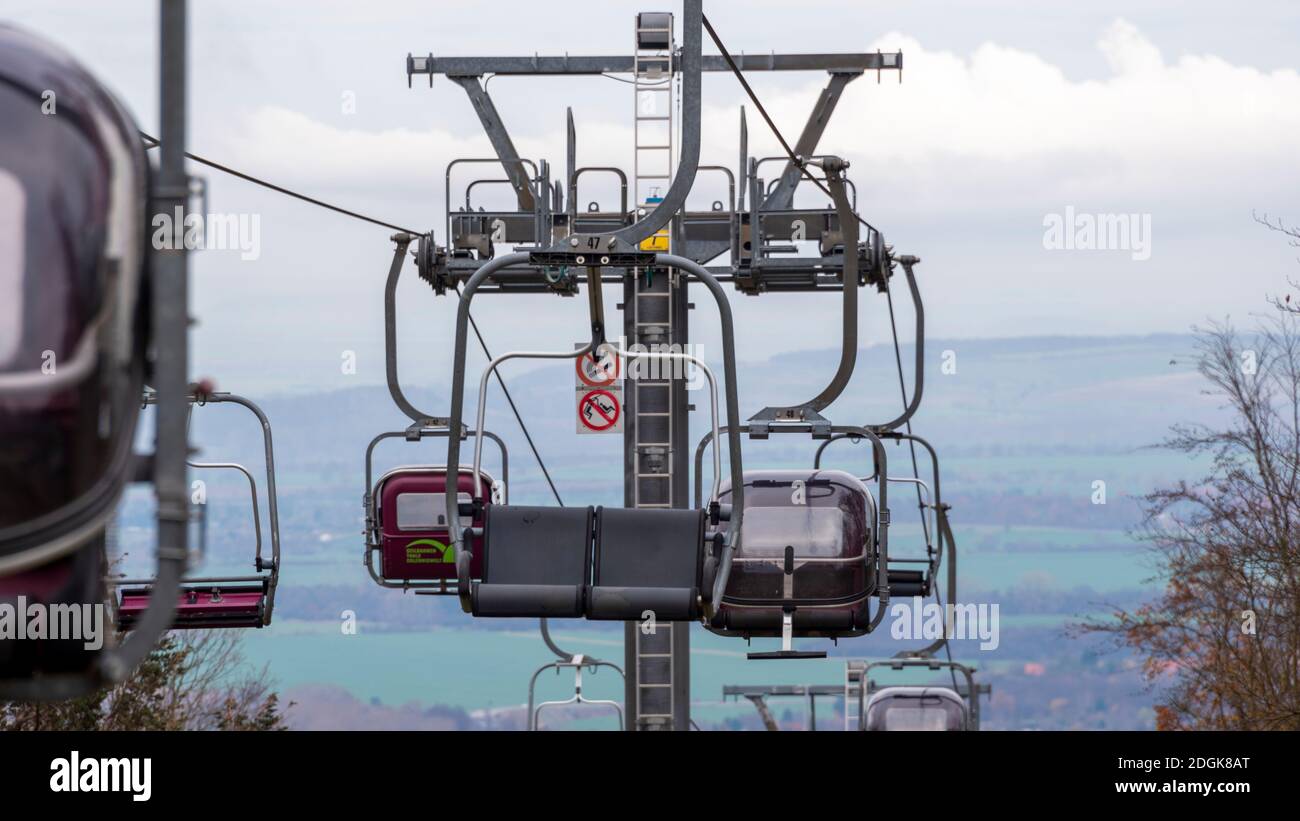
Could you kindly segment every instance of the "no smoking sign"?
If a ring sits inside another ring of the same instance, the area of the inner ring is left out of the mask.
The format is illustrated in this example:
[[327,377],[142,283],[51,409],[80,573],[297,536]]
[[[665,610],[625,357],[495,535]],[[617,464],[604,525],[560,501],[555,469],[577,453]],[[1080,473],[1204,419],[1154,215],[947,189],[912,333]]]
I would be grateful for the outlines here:
[[595,352],[578,355],[575,360],[576,432],[582,434],[622,433],[623,428],[623,397],[621,381],[621,360],[615,347],[609,343],[604,343]]
[[580,390],[587,390],[593,388],[609,388],[616,385],[621,376],[621,362],[613,346],[608,343],[603,343],[595,354],[590,353],[579,356],[575,359],[576,387]]

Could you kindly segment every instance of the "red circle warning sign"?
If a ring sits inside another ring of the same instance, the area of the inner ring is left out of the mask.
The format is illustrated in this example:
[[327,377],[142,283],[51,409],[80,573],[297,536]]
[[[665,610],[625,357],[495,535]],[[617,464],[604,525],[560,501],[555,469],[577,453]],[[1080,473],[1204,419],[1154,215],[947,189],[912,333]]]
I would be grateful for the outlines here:
[[613,428],[618,422],[621,411],[621,403],[615,395],[606,390],[597,389],[590,391],[583,395],[578,405],[578,413],[580,422],[589,429],[595,431],[604,431]]
[[621,377],[621,362],[619,357],[614,353],[614,349],[606,343],[596,355],[590,353],[579,356],[575,361],[575,369],[581,385],[592,387],[607,387],[612,385]]

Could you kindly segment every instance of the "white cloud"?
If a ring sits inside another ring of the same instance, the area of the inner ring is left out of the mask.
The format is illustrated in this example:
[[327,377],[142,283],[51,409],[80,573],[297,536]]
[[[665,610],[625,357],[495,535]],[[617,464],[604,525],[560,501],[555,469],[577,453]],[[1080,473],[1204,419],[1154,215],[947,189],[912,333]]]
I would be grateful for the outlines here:
[[[884,36],[870,47],[905,51],[904,83],[864,77],[849,86],[823,141],[824,150],[840,152],[854,161],[858,183],[924,190],[937,185],[946,196],[926,197],[926,208],[943,199],[952,209],[968,207],[971,195],[987,200],[988,193],[1034,201],[1041,196],[1103,197],[1123,211],[1122,200],[1179,197],[1190,191],[1267,190],[1294,183],[1293,142],[1300,129],[1300,75],[1294,70],[1264,72],[1207,55],[1185,55],[1171,62],[1129,22],[1116,19],[1096,44],[1113,73],[1102,80],[1073,80],[1041,55],[986,42],[967,55],[931,50],[901,33]],[[404,194],[441,188],[443,166],[451,157],[490,154],[487,138],[458,136],[446,128],[370,131],[321,122],[283,107],[257,107],[227,139],[228,157],[287,179],[346,189],[381,186]],[[582,164],[628,164],[632,134],[626,119],[607,111],[603,118],[579,118],[579,159]],[[735,166],[738,92],[724,102],[705,101],[705,160]],[[790,140],[797,133],[823,80],[765,95],[765,103]],[[521,154],[550,157],[556,177],[562,174],[563,133],[558,115],[555,129],[534,137],[515,137]],[[751,153],[776,154],[780,149],[750,105],[749,109]],[[455,99],[445,110],[453,117],[472,117],[467,102]],[[507,126],[532,118],[502,107]]]

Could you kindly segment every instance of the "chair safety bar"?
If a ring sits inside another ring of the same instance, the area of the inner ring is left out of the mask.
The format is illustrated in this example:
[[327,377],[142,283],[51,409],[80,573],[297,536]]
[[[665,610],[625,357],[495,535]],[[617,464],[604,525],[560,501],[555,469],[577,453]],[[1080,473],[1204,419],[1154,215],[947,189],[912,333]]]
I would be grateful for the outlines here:
[[[946,586],[947,603],[957,603],[957,553],[948,515],[951,506],[942,502],[939,461],[936,450],[928,440],[914,434],[897,431],[886,431],[879,433],[882,439],[913,442],[924,447],[930,456],[932,468],[933,496],[932,506],[939,548],[930,567],[932,579],[942,565],[945,546],[948,559]],[[829,445],[842,439],[857,440],[861,438],[849,433],[833,435],[819,445],[813,465],[820,469],[823,453]],[[943,648],[948,640],[942,636],[926,647],[909,653],[918,656],[929,656]]]
[[[608,343],[604,348],[615,354],[620,360],[637,359],[665,359],[690,362],[700,369],[706,376],[710,389],[711,428],[714,442],[718,442],[719,424],[717,385],[714,373],[703,360],[683,352],[631,352]],[[593,352],[590,344],[575,351],[557,352],[508,352],[493,359],[484,370],[480,380],[476,421],[478,430],[482,430],[485,421],[486,399],[489,377],[501,363],[514,358],[576,358]],[[720,448],[715,444],[713,451],[714,480],[710,502],[717,502],[720,489],[721,473]],[[477,477],[480,473],[481,459],[481,438],[476,436],[472,469],[473,475]]]
[[[262,531],[260,511],[256,481],[251,472],[241,464],[230,462],[200,462],[187,459],[186,464],[191,467],[201,469],[225,469],[237,471],[243,475],[249,484],[251,506],[253,517],[255,536],[255,557],[260,558],[262,554]],[[187,411],[187,436],[189,435],[194,403],[191,403]],[[191,548],[191,562],[202,557],[201,553]],[[201,514],[206,522],[206,508],[201,506]],[[206,540],[202,545],[206,548]]]
[[[238,463],[228,462],[197,462],[187,460],[187,465],[194,468],[203,469],[226,469],[233,470],[242,474],[248,482],[255,535],[255,556],[260,558],[263,544],[260,511],[256,482],[251,472],[244,466]],[[192,558],[201,559],[202,555],[199,551],[191,550]]]
[[[483,430],[485,421],[486,399],[489,378],[499,365],[506,361],[517,358],[528,359],[574,359],[591,352],[591,346],[587,345],[574,351],[554,352],[532,352],[522,351],[505,353],[494,358],[483,371],[480,382],[476,418],[476,428],[472,433],[474,437],[473,461],[470,470],[471,474],[477,480],[481,479],[482,438],[477,432]],[[475,498],[479,498],[479,482],[475,481]]]

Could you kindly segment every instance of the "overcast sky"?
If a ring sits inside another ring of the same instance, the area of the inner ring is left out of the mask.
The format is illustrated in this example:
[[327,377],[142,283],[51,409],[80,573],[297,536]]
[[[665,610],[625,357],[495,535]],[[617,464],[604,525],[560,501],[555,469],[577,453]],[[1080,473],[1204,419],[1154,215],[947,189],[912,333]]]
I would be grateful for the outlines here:
[[[850,159],[861,211],[902,252],[918,254],[930,335],[944,338],[1179,331],[1210,316],[1244,319],[1300,272],[1296,249],[1252,221],[1252,209],[1300,224],[1300,82],[1295,45],[1300,41],[1300,3],[1270,0],[1235,6],[1221,2],[892,2],[712,0],[704,8],[730,49],[745,52],[904,50],[904,79],[864,77],[850,84],[821,147]],[[456,55],[627,53],[634,12],[678,4],[526,2],[203,2],[191,3],[191,151],[389,221],[443,235],[443,168],[453,157],[491,152],[462,90],[442,78],[406,87],[406,53]],[[195,256],[196,371],[244,393],[382,382],[382,286],[391,255],[388,233],[195,166],[210,181],[209,211],[253,215],[260,219],[260,257],[243,261],[238,251],[207,251]],[[0,15],[69,47],[120,94],[148,132],[157,129],[156,2],[0,2]],[[571,80],[498,78],[488,86],[522,154],[547,160],[562,174],[565,105],[575,109],[580,164],[630,164],[632,91],[602,77]],[[735,296],[742,358],[756,360],[785,349],[834,347],[837,301],[833,296]],[[585,300],[510,297],[476,302],[478,316],[495,349],[565,347],[583,335]],[[410,382],[442,383],[453,303],[432,297],[410,269],[401,297],[403,369]],[[1045,249],[1044,220],[1069,208],[1080,214],[1135,214],[1150,220],[1149,259],[1126,252]],[[729,74],[705,78],[703,161],[735,167],[741,90]],[[759,74],[750,80],[788,138],[796,136],[826,76]],[[863,295],[864,339],[886,339],[882,299]],[[773,155],[779,148],[750,109],[751,153]],[[716,317],[698,293],[697,338],[709,343]],[[359,373],[341,375],[340,357],[355,350]],[[580,199],[611,199],[594,178]],[[705,177],[692,205],[716,198]]]

